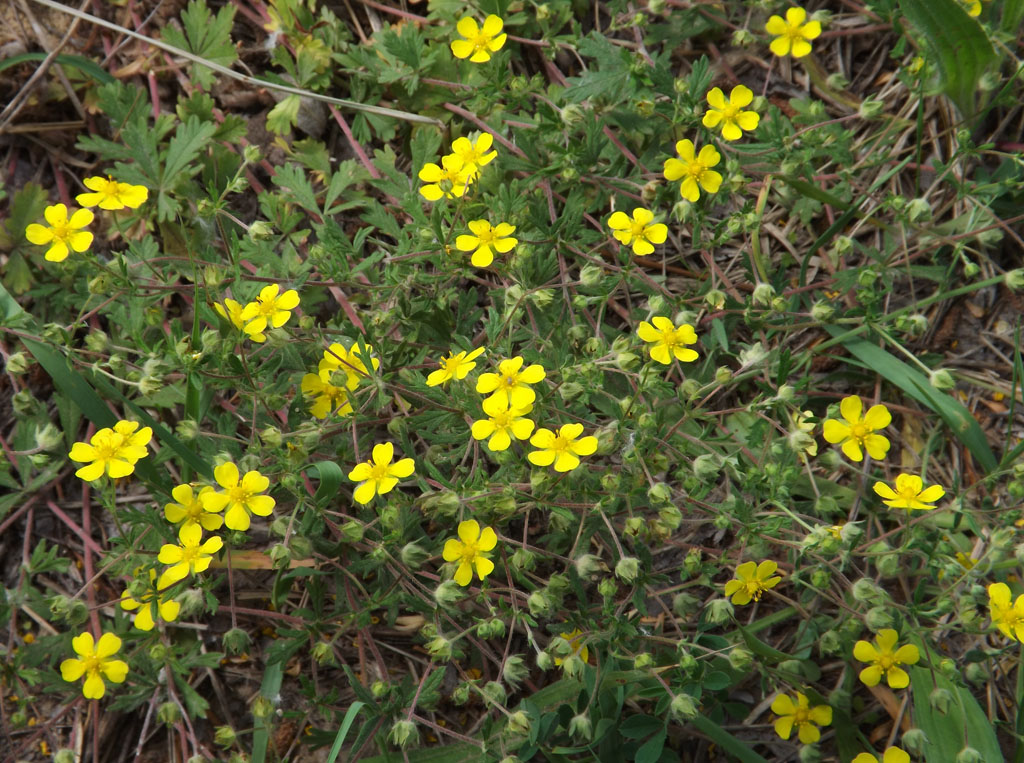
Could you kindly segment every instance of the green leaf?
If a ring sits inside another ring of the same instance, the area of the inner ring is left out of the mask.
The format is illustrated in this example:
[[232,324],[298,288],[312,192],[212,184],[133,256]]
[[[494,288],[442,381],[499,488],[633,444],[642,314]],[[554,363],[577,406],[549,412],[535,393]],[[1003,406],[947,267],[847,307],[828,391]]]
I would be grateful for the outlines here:
[[[990,763],[1001,763],[1004,759],[992,723],[969,691],[953,683],[936,671],[912,665],[909,670],[913,695],[913,709],[914,725],[924,731],[929,742],[925,750],[926,763],[948,763],[956,758],[959,752],[966,746],[971,746],[980,753],[980,759]],[[935,689],[944,689],[954,697],[945,714],[932,707],[929,697]]]
[[956,105],[965,118],[973,117],[977,112],[976,96],[980,79],[996,60],[996,54],[988,37],[979,22],[967,14],[963,4],[953,0],[899,0],[899,5],[904,15],[918,33],[922,35],[938,67],[943,90]]
[[331,499],[337,497],[344,475],[342,469],[337,463],[329,461],[323,461],[312,464],[307,472],[308,476],[315,476],[320,482],[314,497],[314,503],[320,507],[325,507]]
[[[200,121],[198,117],[192,116],[185,122],[179,125],[174,137],[170,140],[167,151],[167,157],[162,176],[162,188],[169,190],[174,185],[179,175],[185,173],[188,166],[208,144],[216,130],[216,125]],[[199,167],[189,170],[188,175],[193,174]]]
[[359,701],[354,701],[347,711],[333,743],[327,759],[327,763],[335,763],[347,736],[348,732],[360,711],[366,704]]
[[[83,74],[88,76],[101,83],[110,83],[116,81],[114,77],[104,70],[92,60],[80,56],[61,54],[55,57],[54,62],[64,67],[69,67],[77,69]],[[41,52],[28,52],[8,58],[0,62],[0,71],[28,61],[42,61],[48,58],[48,54]]]
[[619,726],[618,730],[620,735],[628,739],[643,739],[658,731],[664,730],[665,725],[665,721],[649,715],[641,714],[635,714],[625,719]]
[[579,45],[579,53],[595,59],[596,66],[591,67],[579,77],[571,77],[567,79],[569,85],[561,94],[565,100],[576,103],[602,95],[614,104],[628,96],[630,79],[630,61],[628,51],[618,47],[602,36],[595,34],[582,40]]
[[[234,63],[237,58],[237,52],[231,41],[230,34],[234,19],[235,7],[231,4],[224,4],[215,17],[211,14],[204,0],[192,0],[181,16],[184,32],[172,26],[165,27],[161,34],[163,40],[174,46],[188,51],[201,58],[226,67]],[[209,68],[195,63],[192,68],[193,77],[203,89],[210,89],[214,83],[214,72]]]
[[667,735],[666,731],[662,730],[642,745],[637,751],[634,759],[636,763],[655,763],[660,757],[666,741]]
[[288,134],[296,123],[300,105],[300,96],[292,94],[285,97],[276,104],[268,114],[266,123],[268,131],[278,135]]
[[703,714],[699,714],[689,722],[699,731],[729,754],[736,758],[741,763],[768,763],[768,761],[753,751],[745,744]]
[[[283,678],[284,663],[279,661],[270,663],[266,667],[260,689],[260,694],[263,698],[271,700],[279,694]],[[253,763],[265,763],[269,739],[270,727],[265,718],[256,718],[253,736],[253,744],[252,759]]]

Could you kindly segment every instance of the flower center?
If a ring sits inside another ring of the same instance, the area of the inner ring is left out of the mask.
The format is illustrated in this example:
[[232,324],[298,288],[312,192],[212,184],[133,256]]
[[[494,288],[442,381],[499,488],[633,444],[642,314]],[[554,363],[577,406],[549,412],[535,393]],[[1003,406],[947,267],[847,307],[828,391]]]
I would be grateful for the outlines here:
[[186,545],[181,547],[182,553],[182,558],[180,563],[186,564],[191,567],[196,558],[200,556],[200,548],[197,544],[196,546]]
[[471,542],[463,542],[461,552],[461,559],[465,562],[472,563],[479,554],[479,551],[477,541]]
[[892,654],[882,654],[879,658],[877,664],[883,671],[887,671],[898,663],[897,662]]
[[124,437],[118,433],[115,433],[109,437],[94,445],[98,456],[98,460],[110,460],[118,457],[118,452],[124,444]]
[[506,389],[510,389],[518,385],[518,377],[515,373],[511,375],[507,375],[502,378],[501,382],[502,386]]
[[471,40],[474,47],[474,53],[486,49],[491,37],[485,34],[481,31]]
[[865,423],[859,422],[854,424],[850,428],[851,438],[862,442],[871,431]]
[[705,170],[704,166],[700,161],[696,159],[688,163],[687,170],[688,174],[698,181]]
[[740,108],[729,103],[722,111],[723,119],[726,122],[733,122],[740,110]]
[[495,240],[494,230],[490,229],[481,233],[477,235],[478,243],[482,246],[491,244]]
[[661,341],[668,349],[672,349],[681,344],[674,329],[670,331],[661,331]]
[[644,223],[638,222],[632,222],[630,230],[632,238],[645,239],[646,237],[646,227]]
[[792,42],[803,40],[804,36],[800,25],[795,25],[791,26],[787,25],[785,36]]
[[762,585],[761,581],[755,580],[746,582],[746,588],[747,592],[754,601],[759,601],[765,589]]
[[372,467],[370,479],[377,482],[384,480],[389,476],[389,464],[376,464]]
[[256,301],[259,307],[258,310],[258,314],[268,318],[277,312],[276,299],[272,299],[264,301],[257,297]]
[[798,707],[794,714],[794,723],[797,725],[802,725],[810,722],[810,712],[809,708],[800,708]]
[[551,447],[551,449],[559,453],[563,453],[569,451],[572,443],[567,438],[562,435],[558,435]]
[[511,411],[503,411],[495,415],[492,419],[492,421],[497,429],[506,429],[511,425],[512,417]]
[[244,504],[248,501],[252,494],[249,490],[246,489],[240,484],[233,487],[228,490],[228,495],[231,501]]

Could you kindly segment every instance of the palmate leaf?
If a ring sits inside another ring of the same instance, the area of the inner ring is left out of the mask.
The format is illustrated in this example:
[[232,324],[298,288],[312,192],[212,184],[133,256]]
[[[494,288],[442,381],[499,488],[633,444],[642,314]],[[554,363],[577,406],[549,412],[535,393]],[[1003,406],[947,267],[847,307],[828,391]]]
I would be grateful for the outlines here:
[[[230,4],[225,4],[214,17],[203,0],[192,0],[181,16],[184,32],[174,27],[166,27],[162,33],[163,39],[170,44],[222,66],[230,66],[237,58],[237,52],[231,41],[230,34],[234,19],[235,7]],[[192,72],[195,80],[205,89],[209,89],[214,84],[214,73],[210,68],[194,63]]]

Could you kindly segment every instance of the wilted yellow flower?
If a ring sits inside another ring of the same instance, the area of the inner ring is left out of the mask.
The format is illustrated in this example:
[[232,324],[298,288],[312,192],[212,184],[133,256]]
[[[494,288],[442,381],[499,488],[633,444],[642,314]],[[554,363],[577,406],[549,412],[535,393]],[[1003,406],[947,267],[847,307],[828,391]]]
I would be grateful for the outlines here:
[[485,19],[482,28],[478,26],[476,20],[471,17],[464,17],[457,23],[457,32],[467,39],[451,41],[450,46],[453,53],[457,58],[463,59],[467,58],[474,63],[482,63],[490,60],[491,54],[501,49],[507,38],[507,34],[503,33],[503,19],[491,13]]
[[94,237],[92,233],[83,229],[94,221],[94,213],[86,209],[77,210],[68,219],[68,208],[62,202],[44,208],[44,217],[49,227],[34,223],[26,227],[25,236],[29,242],[38,245],[50,245],[44,256],[47,261],[58,262],[63,261],[68,256],[69,251],[84,252],[91,246]]
[[447,539],[443,551],[443,559],[448,562],[458,562],[454,577],[455,582],[461,586],[468,586],[472,580],[474,568],[481,582],[494,570],[494,564],[486,554],[497,546],[497,535],[491,527],[481,528],[476,520],[460,521],[457,531],[458,539]]
[[62,677],[65,681],[72,682],[84,677],[83,694],[86,699],[101,699],[107,690],[103,679],[116,683],[122,683],[125,679],[129,668],[127,663],[118,659],[110,659],[121,647],[121,639],[113,633],[103,633],[98,642],[94,642],[92,634],[85,632],[71,639],[73,650],[80,657],[65,659],[60,666]]
[[899,665],[914,665],[920,660],[919,648],[912,644],[906,644],[897,648],[898,634],[894,629],[882,629],[877,634],[874,645],[864,640],[857,641],[852,654],[857,660],[871,664],[860,672],[859,677],[864,684],[870,687],[876,686],[884,676],[890,688],[899,689],[907,687],[910,681],[909,674]]
[[765,560],[756,565],[752,560],[741,564],[736,569],[736,577],[725,584],[724,593],[726,597],[731,597],[732,604],[739,605],[745,605],[753,601],[759,601],[764,592],[774,587],[781,581],[781,577],[773,576],[778,567],[777,562],[770,560]]

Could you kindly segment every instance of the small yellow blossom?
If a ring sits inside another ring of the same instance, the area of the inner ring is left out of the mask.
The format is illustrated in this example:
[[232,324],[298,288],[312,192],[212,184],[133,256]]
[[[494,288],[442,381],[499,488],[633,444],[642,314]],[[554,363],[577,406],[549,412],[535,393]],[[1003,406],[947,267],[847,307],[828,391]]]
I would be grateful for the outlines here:
[[856,641],[852,655],[859,661],[873,663],[861,671],[859,675],[861,681],[869,687],[876,686],[884,676],[890,688],[899,689],[907,687],[910,681],[909,674],[899,665],[914,665],[920,660],[919,648],[912,644],[906,644],[897,648],[898,634],[895,629],[881,629],[876,636],[874,645],[865,640]]
[[164,511],[166,520],[175,524],[182,523],[180,530],[197,524],[207,531],[213,531],[219,529],[223,523],[223,518],[220,514],[211,512],[203,508],[201,497],[215,490],[210,486],[203,486],[198,493],[195,493],[191,484],[181,484],[172,489],[172,496],[176,502],[165,504]]
[[980,16],[982,9],[981,0],[959,0],[960,2],[965,8],[969,16],[974,17]]
[[781,577],[773,576],[778,567],[777,562],[770,560],[765,560],[756,565],[752,560],[741,564],[736,569],[736,577],[725,584],[724,595],[731,598],[732,603],[736,605],[744,605],[754,601],[759,601],[764,592],[774,587],[781,581]]
[[97,480],[105,473],[112,478],[120,478],[133,473],[136,462],[148,455],[147,445],[152,437],[152,429],[148,427],[139,428],[138,422],[122,420],[116,423],[113,429],[103,428],[97,431],[91,438],[89,443],[75,442],[69,454],[69,459],[79,462],[91,462],[75,471],[76,476],[90,482]]
[[608,225],[613,231],[613,236],[624,245],[632,247],[634,254],[642,256],[654,253],[654,244],[662,244],[667,240],[668,227],[662,223],[652,223],[654,216],[652,212],[644,208],[635,208],[632,213],[632,219],[621,211],[613,212],[608,221]]
[[291,317],[291,312],[299,305],[300,299],[297,290],[288,290],[281,294],[279,284],[270,284],[262,289],[256,300],[247,304],[241,313],[241,318],[244,322],[243,331],[254,341],[261,342],[265,340],[264,332],[268,327],[279,328],[285,324]]
[[532,404],[536,398],[536,392],[529,386],[539,382],[546,377],[546,371],[540,364],[533,364],[522,369],[524,360],[520,355],[500,361],[497,373],[482,373],[477,381],[476,392],[484,394],[490,394],[492,398],[504,401],[513,408],[523,408]]
[[472,252],[471,262],[476,267],[488,267],[494,260],[492,249],[500,253],[506,253],[518,244],[518,240],[510,235],[515,231],[515,226],[503,222],[493,227],[487,220],[480,219],[467,222],[472,235],[466,234],[459,235],[456,239],[456,246],[460,251]]
[[456,353],[450,351],[448,356],[439,360],[440,368],[430,373],[426,381],[427,386],[437,386],[445,383],[453,379],[462,380],[476,367],[475,359],[486,350],[482,346],[469,352],[463,351]]
[[469,138],[463,137],[457,138],[452,144],[452,154],[462,159],[464,169],[468,170],[475,178],[479,173],[481,168],[491,162],[497,155],[497,150],[491,150],[493,142],[493,136],[489,133],[484,132],[473,143]]
[[472,435],[477,441],[489,438],[487,446],[491,451],[504,451],[510,446],[512,436],[521,441],[530,437],[535,425],[533,421],[524,417],[532,411],[532,404],[521,408],[509,407],[507,400],[490,397],[483,401],[482,408],[488,418],[474,421],[471,430]]
[[[559,637],[565,639],[571,647],[574,655],[578,655],[585,664],[589,661],[589,650],[585,643],[583,633],[580,629],[576,628],[565,633],[559,634]],[[554,665],[559,666],[564,662],[564,658],[558,657],[554,657]]]
[[[908,753],[896,747],[890,747],[885,750],[881,763],[910,763],[911,759]],[[851,761],[851,763],[879,763],[878,758],[873,754],[865,752],[860,754]]]
[[367,504],[377,494],[382,495],[392,490],[400,480],[408,477],[413,474],[415,467],[413,458],[404,458],[392,464],[394,453],[394,446],[389,442],[374,445],[371,460],[357,464],[348,475],[349,480],[362,483],[356,487],[353,496],[356,503]]
[[225,510],[224,524],[228,529],[244,531],[250,527],[250,515],[267,516],[272,513],[276,502],[272,497],[260,494],[269,488],[269,479],[258,471],[252,470],[241,476],[238,468],[233,462],[226,462],[214,468],[214,478],[223,490],[200,493],[199,499],[204,509],[210,512],[217,512]]
[[669,181],[682,180],[680,191],[681,197],[695,203],[699,198],[701,188],[709,193],[717,193],[723,180],[722,175],[711,168],[719,164],[721,156],[714,146],[706,145],[701,148],[699,154],[695,154],[695,146],[691,140],[685,139],[676,143],[676,150],[679,156],[667,159],[664,164],[663,175]]
[[300,386],[301,392],[313,401],[309,411],[316,419],[324,419],[330,414],[345,416],[352,413],[353,409],[345,387],[335,386],[332,382],[333,375],[329,368],[314,374],[310,373],[303,376]]
[[448,562],[458,562],[454,577],[455,582],[461,586],[468,586],[472,580],[474,568],[481,582],[494,570],[494,564],[487,554],[497,546],[497,535],[491,527],[481,528],[476,520],[460,521],[457,531],[458,539],[447,539],[443,551],[443,559]]
[[499,17],[491,13],[485,18],[482,29],[472,17],[464,17],[457,23],[457,31],[465,39],[452,41],[450,45],[452,52],[457,58],[464,59],[468,58],[472,63],[482,63],[491,60],[491,53],[496,52],[502,48],[508,36],[502,32],[504,21]]
[[93,193],[82,193],[76,196],[77,204],[87,208],[96,206],[104,210],[119,210],[126,208],[136,209],[148,199],[148,189],[144,186],[119,182],[110,177],[93,176],[85,179],[83,184]]
[[772,15],[764,27],[769,34],[776,36],[770,45],[771,51],[778,56],[784,56],[791,53],[794,59],[808,55],[812,49],[810,41],[821,35],[821,24],[817,21],[812,21],[805,23],[807,16],[806,10],[799,7],[792,7],[787,10],[785,19],[777,15]]
[[693,327],[688,324],[681,324],[677,329],[670,319],[662,316],[652,317],[652,323],[643,320],[639,325],[637,332],[640,339],[653,344],[649,349],[652,359],[663,364],[670,364],[673,358],[683,362],[692,362],[698,358],[698,353],[684,345],[693,344],[698,340]]
[[1018,596],[1015,601],[1011,601],[1011,590],[1006,584],[1001,582],[990,584],[988,588],[990,615],[994,625],[1007,637],[1024,643],[1024,595]]
[[167,596],[162,596],[156,588],[156,574],[151,568],[148,572],[149,578],[149,587],[137,600],[132,598],[127,588],[122,594],[120,605],[123,610],[129,611],[138,610],[134,616],[133,625],[143,631],[150,631],[155,627],[154,610],[158,613],[161,620],[166,623],[175,621],[180,613],[180,604]]
[[528,461],[537,466],[553,465],[556,472],[571,471],[580,465],[580,456],[592,455],[597,449],[598,441],[595,436],[580,437],[585,428],[580,423],[570,423],[561,426],[557,434],[547,428],[539,428],[530,440],[530,444],[539,449],[528,453]]
[[873,486],[874,492],[883,498],[883,503],[891,508],[913,510],[930,510],[935,508],[934,503],[945,495],[945,491],[940,485],[932,485],[923,490],[923,481],[919,476],[902,473],[897,476],[894,489],[883,482],[877,481]]
[[863,404],[859,396],[848,396],[840,402],[840,411],[846,423],[832,419],[826,420],[823,425],[823,434],[827,442],[834,444],[841,444],[842,451],[851,460],[859,462],[863,460],[863,449],[873,459],[883,459],[891,446],[888,439],[873,432],[883,429],[891,423],[891,415],[885,405],[873,405],[862,419]]
[[[217,313],[223,318],[231,323],[237,330],[242,330],[246,322],[242,317],[245,307],[237,301],[230,298],[225,298],[222,303],[218,302],[213,304]],[[265,341],[265,336],[256,341]]]
[[96,643],[91,633],[84,632],[72,639],[72,648],[79,658],[71,658],[63,660],[60,666],[62,677],[66,682],[74,682],[84,676],[83,694],[86,699],[101,699],[107,690],[103,678],[113,683],[122,683],[125,679],[129,668],[127,663],[118,659],[111,659],[120,649],[122,643],[120,638],[112,633],[103,633]]
[[[363,347],[368,354],[373,352],[373,347],[367,344],[361,345],[357,342],[353,344],[351,349],[346,349],[341,343],[332,343],[324,352],[323,357],[318,366],[318,373],[326,372],[333,374],[337,372],[346,374],[344,384],[348,391],[355,390],[360,380],[370,374],[362,355]],[[374,370],[380,369],[380,359],[371,356],[371,365]]]
[[180,545],[164,544],[159,551],[158,559],[161,563],[171,565],[160,576],[157,582],[157,589],[161,590],[189,576],[203,572],[211,565],[213,555],[223,547],[223,540],[216,535],[202,542],[202,530],[197,524],[184,529],[179,532]]
[[94,213],[86,209],[77,210],[68,219],[68,208],[62,203],[45,207],[44,217],[49,227],[34,223],[27,226],[25,236],[30,243],[38,245],[50,245],[44,256],[47,261],[60,262],[67,258],[69,251],[83,252],[89,249],[94,238],[93,233],[83,230],[94,221]]
[[818,741],[821,735],[819,726],[829,726],[832,721],[832,707],[825,705],[810,707],[808,698],[800,692],[795,692],[796,702],[787,694],[781,694],[772,702],[771,709],[779,717],[774,723],[775,732],[784,740],[788,740],[795,725],[797,729],[799,741],[803,744],[812,744]]
[[429,201],[436,201],[442,198],[462,197],[475,176],[475,168],[466,166],[465,162],[460,156],[453,154],[442,156],[440,166],[434,163],[428,163],[423,166],[418,174],[419,179],[425,183],[420,189],[420,194]]
[[731,141],[740,139],[744,131],[753,131],[758,125],[760,117],[754,110],[743,111],[744,107],[750,105],[753,99],[753,92],[745,85],[737,85],[730,93],[728,103],[725,99],[723,91],[717,87],[711,89],[706,96],[710,108],[703,117],[703,126],[710,128],[721,127],[723,138]]

